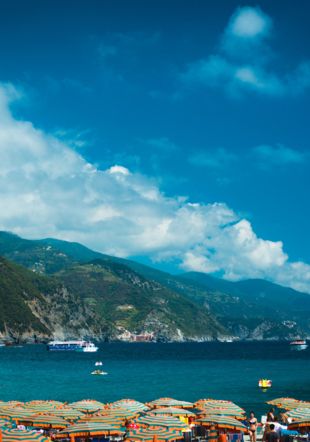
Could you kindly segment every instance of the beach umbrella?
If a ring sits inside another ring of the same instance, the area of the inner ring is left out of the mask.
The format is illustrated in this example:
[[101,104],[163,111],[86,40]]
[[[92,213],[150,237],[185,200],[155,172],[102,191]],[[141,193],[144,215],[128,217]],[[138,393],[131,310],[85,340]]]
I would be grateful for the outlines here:
[[123,408],[127,409],[141,412],[149,410],[149,407],[143,403],[132,399],[122,399],[110,404],[108,408],[112,409],[115,408]]
[[2,442],[50,442],[50,439],[46,437],[39,432],[35,431],[12,429],[2,430]]
[[94,422],[86,422],[78,423],[67,428],[57,433],[55,436],[57,438],[72,437],[70,438],[81,437],[102,436],[119,435],[123,433],[122,431],[114,426]]
[[291,430],[299,430],[308,427],[310,428],[310,417],[303,419],[296,421],[295,421],[288,425],[288,429]]
[[310,417],[310,408],[296,408],[285,413],[284,415],[286,418],[290,418],[294,420],[298,420],[308,418]]
[[10,420],[4,419],[0,419],[0,428],[11,428],[12,426],[12,422]]
[[67,421],[60,417],[55,416],[51,415],[43,415],[39,414],[41,415],[36,415],[23,420],[24,423],[28,426],[36,427],[40,428],[44,428],[63,429],[70,425]]
[[194,416],[196,415],[192,412],[188,410],[180,408],[170,407],[163,407],[161,408],[156,408],[152,410],[151,409],[151,413],[157,415],[184,416]]
[[136,430],[128,431],[125,437],[125,440],[130,441],[155,441],[157,440],[162,441],[171,441],[181,439],[183,439],[183,433],[180,431],[172,431],[162,427],[153,427],[151,428],[145,428]]
[[74,421],[83,417],[85,417],[84,413],[76,409],[67,407],[62,408],[50,410],[45,414],[52,414],[53,416],[57,416],[67,420],[70,421]]
[[308,404],[294,398],[284,397],[280,397],[267,402],[267,404],[274,405],[272,406],[276,406],[279,408],[288,409],[286,410],[293,409],[304,406],[301,404]]
[[26,418],[34,415],[34,412],[26,409],[24,408],[16,407],[10,408],[1,408],[0,411],[0,418],[10,418],[15,421],[22,421]]
[[12,407],[21,407],[25,404],[23,402],[19,401],[8,401],[7,404],[7,406]]
[[139,411],[122,408],[113,408],[115,409],[102,410],[96,413],[96,415],[105,416],[109,416],[110,418],[114,417],[115,418],[119,418],[125,420],[129,420],[134,418],[138,416],[140,413]]
[[197,419],[195,422],[196,424],[208,427],[215,425],[218,428],[225,429],[229,429],[237,431],[246,432],[248,431],[248,428],[243,424],[236,419],[217,415],[213,416],[210,415],[200,419]]
[[179,430],[184,431],[188,430],[189,427],[183,422],[182,422],[177,418],[169,416],[165,416],[147,415],[148,416],[143,416],[136,419],[135,421],[139,426],[143,427],[148,427],[159,426],[164,427],[171,430]]
[[149,407],[154,408],[170,407],[183,408],[193,408],[194,404],[193,403],[184,401],[178,400],[171,398],[160,398],[148,403]]
[[90,416],[85,416],[78,421],[80,423],[85,422],[96,423],[100,423],[106,425],[110,425],[115,427],[119,429],[124,426],[124,419],[107,416],[96,415],[92,415]]
[[94,413],[105,408],[104,404],[100,402],[93,400],[82,400],[69,404],[69,406],[83,412],[84,413]]
[[63,407],[64,405],[64,403],[58,401],[46,400],[35,400],[27,402],[24,405],[26,408],[38,410],[42,409],[51,410]]

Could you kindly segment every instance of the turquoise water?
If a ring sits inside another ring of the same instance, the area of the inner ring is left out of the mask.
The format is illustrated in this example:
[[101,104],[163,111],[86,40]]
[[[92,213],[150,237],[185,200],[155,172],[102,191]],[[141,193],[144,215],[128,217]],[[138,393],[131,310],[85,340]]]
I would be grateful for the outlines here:
[[[90,354],[75,352],[48,352],[44,345],[30,345],[19,348],[0,348],[0,400],[12,400],[53,399],[65,401],[73,401],[85,398],[93,398],[104,402],[108,402],[127,397],[145,402],[159,397],[166,396],[192,401],[202,398],[215,398],[232,400],[248,410],[253,409],[260,415],[268,408],[263,402],[281,396],[290,396],[302,399],[310,399],[310,349],[302,352],[293,352],[286,343],[246,343],[128,344],[113,343],[100,345],[99,353]],[[257,382],[260,377],[273,379],[273,388],[265,393],[258,389]],[[102,360],[104,364],[103,369],[108,372],[108,376],[90,376],[96,360]]]

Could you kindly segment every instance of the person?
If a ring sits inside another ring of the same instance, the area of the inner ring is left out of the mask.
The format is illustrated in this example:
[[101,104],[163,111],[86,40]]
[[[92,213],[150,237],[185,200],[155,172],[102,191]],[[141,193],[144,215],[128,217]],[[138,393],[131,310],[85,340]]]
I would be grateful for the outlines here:
[[266,432],[264,436],[264,441],[267,442],[279,442],[280,438],[278,433],[275,430],[275,426],[273,423],[269,425],[269,431]]
[[274,422],[275,419],[274,410],[272,407],[267,414],[267,422]]
[[250,414],[249,421],[248,419],[249,429],[250,441],[252,442],[256,442],[257,426],[258,422],[253,411],[251,411]]

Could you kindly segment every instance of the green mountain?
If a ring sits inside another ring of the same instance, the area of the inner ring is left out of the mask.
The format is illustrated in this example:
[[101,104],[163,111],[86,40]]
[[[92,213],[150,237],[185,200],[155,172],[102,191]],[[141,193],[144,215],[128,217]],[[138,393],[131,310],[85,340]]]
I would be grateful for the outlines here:
[[26,240],[6,232],[0,232],[0,254],[13,261],[33,270],[36,274],[49,275],[50,279],[64,287],[70,293],[77,297],[77,301],[95,315],[97,323],[106,330],[106,337],[117,338],[126,330],[135,334],[153,332],[158,340],[204,339],[228,335],[241,339],[287,339],[310,336],[310,296],[264,280],[251,280],[235,282],[226,281],[201,273],[191,272],[176,276],[157,270],[134,261],[108,256],[91,250],[79,244],[53,239],[35,240]]
[[120,335],[126,330],[136,334],[151,332],[155,334],[157,340],[174,340],[193,339],[197,340],[214,338],[226,334],[225,330],[205,309],[201,309],[197,304],[183,296],[166,288],[157,282],[145,278],[127,266],[116,262],[98,259],[85,264],[80,264],[63,270],[54,275],[71,291],[79,295],[84,302],[106,321],[114,325]]
[[32,340],[35,336],[42,340],[52,336],[65,337],[99,336],[105,337],[106,328],[103,320],[99,326],[95,314],[85,305],[81,303],[75,294],[69,291],[55,279],[39,275],[0,257],[0,337],[11,340]]
[[[31,270],[24,272],[41,282],[42,291],[48,291],[43,282],[56,285],[76,299],[69,304],[65,298],[62,304],[56,296],[61,310],[61,304],[68,310],[76,308],[82,309],[88,312],[87,322],[91,330],[87,335],[96,335],[95,324],[99,338],[118,339],[127,333],[135,335],[151,332],[156,340],[168,341],[213,339],[219,336],[227,335],[225,328],[218,323],[207,311],[188,298],[163,286],[159,283],[145,278],[125,264],[126,260],[114,258],[94,252],[78,244],[50,239],[34,241],[24,240],[14,235],[4,232],[0,234],[0,253]],[[59,329],[63,329],[63,321],[60,319]],[[15,286],[15,280],[12,276],[11,285]],[[86,327],[81,327],[84,332]],[[53,328],[48,327],[49,332]]]

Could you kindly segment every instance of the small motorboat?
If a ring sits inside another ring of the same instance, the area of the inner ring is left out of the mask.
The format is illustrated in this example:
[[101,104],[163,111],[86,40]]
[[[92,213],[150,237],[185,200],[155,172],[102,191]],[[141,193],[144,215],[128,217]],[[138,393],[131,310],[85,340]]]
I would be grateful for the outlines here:
[[258,382],[258,386],[263,390],[268,389],[272,387],[272,381],[268,379],[260,379]]
[[92,375],[102,375],[100,376],[104,375],[108,375],[108,373],[98,369],[91,372]]
[[306,350],[308,346],[307,343],[307,342],[308,341],[299,339],[291,342],[290,343],[290,347],[292,350],[296,350],[298,351],[302,350]]
[[100,361],[96,361],[98,362],[95,362],[95,366],[101,366],[104,364]]

